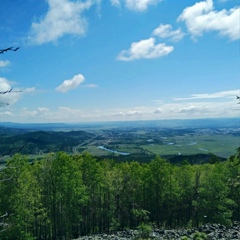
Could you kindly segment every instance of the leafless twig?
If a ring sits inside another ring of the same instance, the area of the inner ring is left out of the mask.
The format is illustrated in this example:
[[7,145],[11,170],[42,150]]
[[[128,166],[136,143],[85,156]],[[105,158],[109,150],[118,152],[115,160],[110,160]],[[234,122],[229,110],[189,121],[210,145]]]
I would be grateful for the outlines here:
[[8,47],[10,48],[0,49],[0,54],[3,54],[4,52],[11,51],[16,51],[20,49],[20,47],[15,47],[17,48],[12,47]]

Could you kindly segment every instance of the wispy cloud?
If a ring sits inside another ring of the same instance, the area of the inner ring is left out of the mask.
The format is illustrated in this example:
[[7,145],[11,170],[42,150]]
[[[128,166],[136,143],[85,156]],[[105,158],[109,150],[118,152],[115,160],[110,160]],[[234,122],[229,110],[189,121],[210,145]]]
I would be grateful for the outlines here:
[[110,0],[112,5],[116,7],[120,7],[121,5],[121,1],[119,0]]
[[168,46],[164,43],[155,44],[155,38],[150,38],[148,39],[142,40],[138,42],[133,42],[131,45],[130,49],[121,51],[117,57],[117,60],[126,61],[130,61],[140,59],[150,59],[162,57],[166,55],[167,55],[173,51],[173,46]]
[[2,61],[1,59],[0,64],[0,68],[2,68],[6,67],[10,65],[10,61],[6,60],[7,61]]
[[163,0],[111,0],[112,5],[115,6],[120,7],[122,3],[123,3],[126,8],[130,10],[142,12],[147,10],[149,6],[155,5],[162,1]]
[[8,111],[1,111],[0,114],[1,118],[7,117],[5,118],[7,119],[9,117],[13,117],[14,115],[12,112]]
[[192,6],[185,8],[180,16],[179,15],[178,21],[183,21],[186,25],[189,32],[193,38],[200,36],[205,32],[215,31],[219,33],[220,35],[229,37],[232,40],[236,40],[240,38],[239,24],[239,20],[240,8],[237,6],[229,10],[224,9],[220,11],[214,10],[213,1],[211,0],[204,1],[198,2]]
[[77,1],[73,2],[68,0],[46,0],[49,6],[48,12],[46,14],[41,20],[37,22],[33,22],[31,27],[30,34],[29,38],[31,43],[36,44],[43,44],[49,42],[55,41],[62,37],[62,36],[66,34],[79,35],[84,35],[87,27],[87,21],[82,15],[83,12],[91,7],[94,1],[89,0],[83,1]]
[[34,87],[29,87],[31,88],[27,88],[23,91],[26,93],[32,93],[36,91],[36,88]]
[[228,91],[223,91],[214,93],[198,94],[193,94],[189,97],[183,98],[174,98],[174,100],[179,101],[189,100],[200,99],[207,99],[220,98],[224,98],[235,97],[240,94],[240,90],[232,90]]
[[186,101],[188,102],[181,101],[161,103],[156,106],[146,106],[127,108],[117,108],[111,109],[104,107],[101,109],[90,109],[72,108],[68,106],[61,106],[55,109],[52,109],[48,107],[38,107],[34,109],[22,108],[12,111],[9,108],[6,112],[2,111],[0,113],[2,121],[15,121],[17,118],[19,122],[61,122],[98,121],[143,120],[166,119],[186,119],[207,118],[238,117],[239,115],[239,104],[237,104],[236,99],[230,98],[225,98],[220,101],[216,99],[215,101],[211,100],[211,101],[206,100],[202,101]]
[[79,75],[75,75],[72,79],[66,80],[59,86],[56,89],[56,91],[63,92],[63,93],[76,88],[85,80],[83,75],[81,74],[77,74]]
[[154,30],[152,34],[155,36],[158,36],[160,38],[167,38],[172,41],[177,41],[181,40],[184,36],[185,34],[180,30],[182,29],[172,30],[172,26],[169,24],[161,24],[155,29]]
[[94,84],[86,84],[82,87],[89,88],[95,88],[100,87],[98,85]]

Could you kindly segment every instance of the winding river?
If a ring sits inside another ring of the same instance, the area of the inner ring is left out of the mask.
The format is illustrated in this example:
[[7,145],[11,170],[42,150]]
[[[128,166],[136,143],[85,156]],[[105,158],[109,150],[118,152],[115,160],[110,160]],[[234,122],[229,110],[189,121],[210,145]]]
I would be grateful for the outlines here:
[[103,146],[99,146],[98,149],[101,149],[109,152],[114,153],[121,155],[130,155],[130,153],[116,151],[111,149],[106,148]]

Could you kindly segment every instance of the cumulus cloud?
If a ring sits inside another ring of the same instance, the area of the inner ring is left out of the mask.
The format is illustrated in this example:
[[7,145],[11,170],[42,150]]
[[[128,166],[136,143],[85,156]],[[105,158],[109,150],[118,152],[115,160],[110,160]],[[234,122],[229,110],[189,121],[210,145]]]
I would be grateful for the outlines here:
[[0,61],[0,68],[3,68],[8,66],[9,64],[10,66],[10,61],[6,60],[7,61]]
[[213,1],[211,0],[202,1],[197,3],[192,6],[185,8],[180,16],[179,15],[178,21],[183,21],[186,25],[189,32],[193,38],[200,36],[205,32],[214,31],[218,32],[220,35],[229,37],[232,40],[236,40],[240,38],[239,23],[239,19],[240,9],[239,7],[235,7],[229,10],[224,9],[220,11],[214,10]]
[[122,2],[125,6],[127,8],[134,11],[145,11],[147,10],[149,6],[158,4],[158,3],[162,1],[163,0],[111,0],[112,5],[115,6],[120,7]]
[[46,14],[39,22],[33,22],[31,27],[30,34],[29,38],[31,43],[36,44],[43,44],[49,42],[55,41],[60,38],[65,34],[84,35],[87,27],[87,23],[86,19],[82,16],[83,12],[91,7],[94,1],[89,0],[83,1],[77,1],[73,2],[68,0],[46,0],[49,6],[48,12]]
[[72,79],[66,80],[59,86],[56,89],[56,91],[62,92],[66,92],[70,90],[72,90],[76,88],[85,80],[83,75],[81,74],[77,74],[79,75],[75,75]]
[[0,92],[4,92],[10,90],[11,88],[10,82],[5,78],[0,77]]
[[158,58],[167,55],[173,51],[173,46],[168,46],[164,43],[155,44],[155,40],[154,38],[150,38],[148,39],[142,40],[138,42],[133,42],[131,45],[130,49],[121,51],[117,57],[117,60],[126,61],[130,61],[138,59],[144,59],[142,58],[149,59]]
[[2,106],[5,105],[12,105],[19,101],[25,94],[33,93],[35,91],[35,87],[27,88],[19,88],[17,89],[12,87],[13,83],[8,80],[5,78],[0,77],[0,102]]
[[180,30],[182,29],[172,30],[172,26],[169,24],[163,25],[165,24],[161,24],[155,29],[154,30],[152,34],[161,38],[167,38],[171,40],[172,41],[178,41],[182,39],[184,35],[184,33]]
[[[21,94],[21,92],[17,91],[10,91],[12,88],[10,81],[9,81],[5,78],[0,77],[0,92],[3,94],[0,94],[0,102],[4,104],[4,103],[8,105],[8,104],[12,104],[17,102],[20,98]],[[2,93],[6,92],[5,94]],[[10,92],[7,92],[8,90]]]
[[234,97],[235,99],[236,95],[238,95],[240,94],[240,90],[232,90],[228,91],[224,91],[213,93],[197,94],[193,94],[189,97],[185,98],[175,98],[174,100],[178,101],[185,100],[201,99],[205,99],[222,98],[230,98]]

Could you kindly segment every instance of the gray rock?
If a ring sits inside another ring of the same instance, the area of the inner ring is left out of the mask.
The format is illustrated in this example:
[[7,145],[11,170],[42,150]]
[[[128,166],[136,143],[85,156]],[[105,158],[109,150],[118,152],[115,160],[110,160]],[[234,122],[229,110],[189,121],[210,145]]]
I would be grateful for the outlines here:
[[[192,240],[195,232],[201,232],[207,234],[209,240],[240,240],[240,222],[235,222],[230,226],[226,226],[219,224],[206,224],[198,228],[188,229],[176,229],[178,230],[170,229],[155,229],[150,235],[151,239],[164,240],[170,239],[173,240],[181,240],[182,236],[186,236]],[[106,233],[80,237],[75,240],[100,240],[104,239],[117,240],[133,240],[141,233],[137,230],[126,230],[124,231],[119,231],[115,233],[108,234]]]

